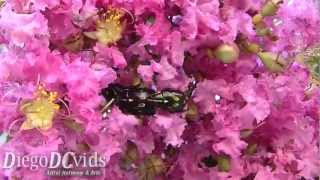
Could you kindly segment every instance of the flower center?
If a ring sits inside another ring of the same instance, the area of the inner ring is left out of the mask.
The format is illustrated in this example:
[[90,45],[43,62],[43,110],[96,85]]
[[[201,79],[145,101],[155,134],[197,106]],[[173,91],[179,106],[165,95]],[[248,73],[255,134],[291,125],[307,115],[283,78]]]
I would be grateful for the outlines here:
[[121,39],[123,30],[123,25],[120,20],[124,13],[116,9],[109,9],[107,13],[106,12],[105,17],[98,21],[96,27],[96,37],[98,41],[104,44],[107,44],[114,43]]
[[55,115],[59,108],[59,105],[53,102],[57,99],[57,92],[49,92],[44,89],[40,84],[36,92],[36,97],[35,99],[28,102],[22,104],[20,108],[21,112],[26,116],[26,120],[22,125],[20,129],[22,130],[26,130],[36,128],[38,128],[42,130],[47,130],[51,128],[53,123],[52,122]]

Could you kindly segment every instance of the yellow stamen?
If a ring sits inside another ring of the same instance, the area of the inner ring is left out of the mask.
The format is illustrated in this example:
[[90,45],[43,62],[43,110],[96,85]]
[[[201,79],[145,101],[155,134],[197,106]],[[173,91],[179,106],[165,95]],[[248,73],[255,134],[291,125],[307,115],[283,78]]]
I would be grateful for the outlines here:
[[44,89],[43,86],[39,85],[35,95],[36,97],[35,99],[28,102],[22,104],[20,108],[21,112],[26,116],[26,120],[22,125],[20,129],[22,130],[26,130],[36,128],[43,130],[47,130],[51,128],[53,123],[53,119],[56,113],[59,109],[59,105],[53,102],[57,99],[58,94],[56,93],[58,92],[49,92]]
[[89,37],[90,38],[98,40],[101,43],[105,44],[109,44],[116,43],[117,41],[121,39],[124,26],[122,22],[121,24],[121,18],[123,17],[124,13],[118,9],[110,8],[103,18],[97,21],[96,27],[96,31],[92,32],[85,32],[85,35]]

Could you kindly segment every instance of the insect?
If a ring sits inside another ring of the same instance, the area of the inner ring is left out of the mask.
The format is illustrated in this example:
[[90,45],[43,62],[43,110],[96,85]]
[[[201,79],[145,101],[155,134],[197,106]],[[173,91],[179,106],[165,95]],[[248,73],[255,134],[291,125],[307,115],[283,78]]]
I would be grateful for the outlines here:
[[189,84],[186,92],[181,92],[177,90],[167,89],[157,92],[151,89],[138,87],[136,86],[126,87],[119,84],[111,84],[106,88],[102,89],[101,94],[106,99],[107,103],[104,109],[105,110],[113,104],[118,106],[122,112],[135,115],[154,115],[157,108],[173,113],[178,112],[182,112],[188,100],[191,96],[193,92],[196,87],[196,81],[194,80]]

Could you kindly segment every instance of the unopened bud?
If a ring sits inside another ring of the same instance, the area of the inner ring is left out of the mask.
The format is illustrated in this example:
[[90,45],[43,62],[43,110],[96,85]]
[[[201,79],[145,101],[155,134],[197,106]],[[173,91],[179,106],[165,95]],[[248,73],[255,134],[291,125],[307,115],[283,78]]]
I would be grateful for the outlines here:
[[234,44],[222,44],[215,50],[214,54],[216,58],[220,60],[224,63],[232,63],[236,61],[239,57],[239,48]]
[[280,5],[281,1],[275,0],[270,0],[262,7],[261,11],[261,15],[265,17],[268,16],[274,16],[277,12],[279,8],[279,3]]
[[268,70],[275,73],[283,71],[285,63],[285,60],[279,55],[274,53],[268,52],[260,52],[256,55],[258,55],[262,62]]
[[249,43],[246,45],[246,49],[248,52],[256,54],[261,51],[261,48],[258,44],[254,43]]
[[252,23],[255,25],[262,23],[263,19],[263,16],[260,14],[256,14],[252,19]]
[[231,162],[230,157],[223,155],[217,157],[218,166],[218,170],[221,171],[225,172],[229,172],[231,168]]

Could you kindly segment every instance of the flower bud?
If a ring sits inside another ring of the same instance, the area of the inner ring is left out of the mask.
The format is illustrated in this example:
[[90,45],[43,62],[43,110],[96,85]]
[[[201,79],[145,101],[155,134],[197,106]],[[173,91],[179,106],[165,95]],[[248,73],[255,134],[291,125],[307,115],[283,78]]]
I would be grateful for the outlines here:
[[229,172],[231,168],[231,164],[230,157],[223,155],[217,157],[218,166],[218,170],[222,172]]
[[274,0],[270,0],[262,7],[261,11],[261,15],[264,17],[269,16],[274,16],[278,10],[279,8],[279,3],[282,1]]
[[263,16],[260,14],[256,14],[252,19],[252,23],[255,25],[262,23],[263,19]]
[[268,70],[275,73],[283,71],[285,63],[285,60],[281,57],[278,55],[274,53],[268,52],[260,52],[256,55],[258,55],[262,62]]
[[239,57],[239,48],[234,44],[223,44],[219,46],[214,52],[215,57],[224,63],[232,63],[236,61]]
[[254,43],[249,43],[246,45],[246,49],[248,52],[256,54],[261,51],[261,48],[258,44]]

